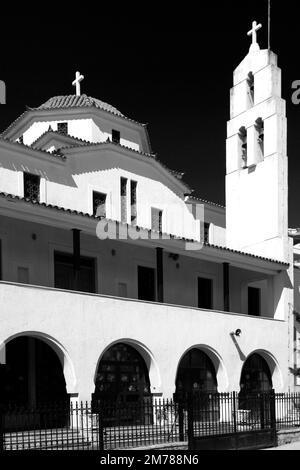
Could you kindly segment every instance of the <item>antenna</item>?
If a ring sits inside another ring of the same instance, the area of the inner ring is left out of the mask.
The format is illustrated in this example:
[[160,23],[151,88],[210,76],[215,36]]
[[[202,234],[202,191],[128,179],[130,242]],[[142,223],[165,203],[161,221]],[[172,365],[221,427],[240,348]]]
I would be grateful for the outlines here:
[[271,0],[268,0],[268,48],[270,51],[271,47]]

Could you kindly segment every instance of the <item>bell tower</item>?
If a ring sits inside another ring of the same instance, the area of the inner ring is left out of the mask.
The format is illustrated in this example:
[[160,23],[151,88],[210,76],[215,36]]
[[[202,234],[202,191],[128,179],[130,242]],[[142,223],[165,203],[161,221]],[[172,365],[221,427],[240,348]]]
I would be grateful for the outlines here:
[[252,44],[248,54],[234,72],[234,85],[231,91],[230,121],[228,121],[226,159],[226,207],[227,247],[274,259],[288,261],[289,253],[288,230],[288,173],[286,104],[281,95],[281,71],[277,65],[277,56],[269,49],[261,50],[257,42],[257,32],[262,26],[253,21],[252,30],[247,34],[252,36]]

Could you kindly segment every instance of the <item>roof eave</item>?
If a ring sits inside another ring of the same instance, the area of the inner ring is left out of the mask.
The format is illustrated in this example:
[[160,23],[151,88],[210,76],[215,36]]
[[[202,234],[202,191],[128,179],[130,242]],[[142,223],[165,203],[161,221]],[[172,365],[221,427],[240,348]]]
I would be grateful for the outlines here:
[[138,122],[111,112],[110,111],[92,106],[88,107],[79,107],[72,107],[47,109],[29,108],[6,128],[1,134],[0,136],[11,139],[16,139],[22,135],[30,126],[34,121],[41,122],[49,120],[49,116],[55,119],[51,120],[63,120],[64,116],[73,115],[76,120],[80,114],[86,114],[90,116],[92,115],[99,114],[105,115],[115,119],[120,120],[125,124],[139,128],[144,128],[144,125]]
[[103,150],[107,149],[113,151],[119,150],[123,153],[129,153],[135,157],[139,156],[143,158],[145,162],[149,164],[153,164],[157,166],[164,171],[168,178],[179,188],[181,193],[189,193],[192,191],[188,185],[174,176],[171,171],[161,162],[157,159],[155,155],[143,153],[126,146],[114,143],[110,141],[111,142],[94,143],[83,145],[74,146],[61,148],[65,155],[75,155],[84,152],[91,152],[97,150]]
[[[155,247],[160,246],[171,251],[177,249],[180,253],[190,257],[204,257],[206,256],[212,260],[220,263],[229,261],[236,266],[253,270],[259,270],[268,274],[273,274],[277,272],[281,272],[289,268],[289,264],[281,261],[272,260],[249,254],[227,249],[223,247],[218,247],[206,244],[202,244],[194,240],[190,240],[168,234],[160,234],[148,229],[137,227],[132,227],[118,221],[104,219],[104,223],[108,223],[117,224],[124,229],[132,228],[139,231],[141,235],[140,241],[148,246],[150,242]],[[95,225],[101,219],[86,213],[82,213],[72,210],[33,201],[27,200],[23,198],[4,193],[0,193],[1,202],[5,201],[8,209],[11,210],[10,202],[14,202],[21,205],[27,211],[20,211],[24,216],[28,213],[35,216],[45,217],[45,211],[49,211],[51,217],[48,223],[57,222],[55,226],[58,226],[57,214],[62,214],[62,223],[69,225],[66,217],[70,217],[73,225],[75,224],[77,228],[83,229],[89,227],[90,232],[95,234]],[[198,249],[187,250],[187,243]],[[126,241],[135,243],[138,241],[134,238]],[[18,213],[14,209],[13,217],[17,217]],[[149,239],[142,237],[148,235]],[[34,206],[35,212],[31,213]]]

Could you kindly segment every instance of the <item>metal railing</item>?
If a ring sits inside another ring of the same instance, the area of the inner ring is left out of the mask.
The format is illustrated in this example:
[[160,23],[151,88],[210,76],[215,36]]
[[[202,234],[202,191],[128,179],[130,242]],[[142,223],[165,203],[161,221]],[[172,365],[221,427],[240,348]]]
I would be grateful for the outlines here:
[[187,440],[187,418],[179,419],[181,405],[171,400],[159,400],[153,399],[145,402],[117,404],[100,402],[68,404],[57,404],[50,406],[43,406],[31,409],[18,407],[3,407],[0,416],[0,446],[4,450],[23,450],[27,449],[60,450],[100,450],[132,448]]
[[62,403],[32,408],[0,406],[0,450],[29,450],[33,449],[50,450],[101,450],[138,448],[152,445],[185,442],[194,437],[205,437],[255,432],[271,429],[285,429],[300,427],[300,394],[283,394],[267,393],[244,395],[233,392],[224,394],[198,394],[179,401],[151,398],[144,401],[133,403],[102,403],[98,401],[71,404]]
[[188,398],[187,406],[188,410],[188,421],[189,437],[202,437],[235,434],[238,433],[252,432],[275,428],[276,421],[275,414],[275,396],[274,392],[269,393],[251,394],[242,394],[233,392],[222,394],[198,394]]

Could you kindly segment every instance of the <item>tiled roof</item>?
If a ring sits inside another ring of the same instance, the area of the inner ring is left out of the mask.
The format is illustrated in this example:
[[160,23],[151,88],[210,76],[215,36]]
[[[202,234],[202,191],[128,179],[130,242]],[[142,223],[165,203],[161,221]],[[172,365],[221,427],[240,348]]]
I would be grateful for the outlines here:
[[2,141],[16,147],[17,146],[21,148],[29,150],[29,151],[43,153],[41,154],[46,155],[51,158],[51,157],[56,158],[62,161],[65,161],[67,157],[60,152],[56,151],[58,152],[51,153],[44,150],[30,147],[24,144],[17,141],[13,141],[9,139],[4,138],[0,136],[0,142]]
[[[16,118],[0,135],[7,135],[24,117],[30,113],[40,111],[63,110],[75,108],[84,108],[82,109],[94,108],[101,109],[109,113],[119,117],[135,124],[142,126],[146,129],[146,125],[139,122],[128,117],[124,115],[116,108],[111,105],[100,100],[83,94],[79,96],[75,95],[66,95],[56,96],[51,98],[40,106],[35,108],[30,107],[26,105],[26,111]],[[146,131],[147,140],[148,139],[147,130]]]
[[[95,220],[100,220],[101,218],[87,213],[81,212],[74,210],[39,202],[35,200],[33,201],[28,198],[26,198],[2,192],[0,192],[0,196],[1,198],[18,200],[30,204],[35,205],[49,209],[56,210],[62,212],[71,214]],[[215,249],[228,252],[235,254],[244,256],[259,260],[273,263],[284,266],[289,266],[289,263],[277,260],[267,258],[244,252],[239,251],[224,247],[220,246],[212,245],[208,243],[204,243],[204,246]],[[177,240],[192,243],[197,243],[195,240],[178,237],[170,234],[166,234],[170,239]],[[116,222],[122,225],[127,225],[129,224],[124,224],[118,221],[106,219],[107,221]],[[135,227],[135,229],[146,230],[151,232],[151,230],[140,227]]]
[[[52,129],[49,129],[46,131],[38,137],[35,141],[30,144],[30,147],[37,148],[36,144],[45,137],[49,135],[49,136],[58,137],[62,137],[62,139],[67,140],[71,145],[71,141],[74,145],[75,147],[77,142],[79,146],[82,145],[86,144],[87,145],[91,144],[91,142],[72,136],[68,134],[62,134],[59,132]],[[62,148],[63,146],[59,147]]]
[[78,144],[74,145],[65,146],[60,148],[61,151],[69,149],[77,148],[79,149],[83,147],[94,147],[101,146],[110,145],[123,148],[132,152],[152,159],[156,161],[160,165],[173,177],[180,181],[187,189],[191,191],[188,185],[182,181],[182,176],[183,178],[184,173],[178,172],[179,171],[169,169],[161,160],[159,160],[156,154],[152,154],[146,153],[118,143],[111,141],[110,139],[105,142],[92,142],[94,143],[84,141],[80,139],[76,139],[80,142]]
[[232,249],[227,247],[215,245],[205,242],[204,245],[210,248],[216,249],[229,252],[234,254],[238,254],[250,257],[269,262],[277,263],[285,266],[289,266],[289,263],[264,257],[241,251]]
[[107,141],[101,142],[92,142],[81,140],[83,139],[75,138],[78,142],[78,144],[68,145],[61,147],[61,150],[74,149],[78,148],[79,149],[83,147],[95,147],[99,146],[112,145],[118,147],[120,147],[138,154],[145,156],[150,157],[156,160],[157,160],[156,155],[154,154],[149,154],[135,149],[128,146],[123,145],[119,143],[113,142],[112,140],[108,139]]
[[79,96],[75,95],[56,96],[51,98],[36,109],[56,109],[61,108],[84,107],[95,107],[109,112],[118,116],[125,117],[121,112],[114,107],[109,104],[102,101],[98,99],[83,94]]
[[190,196],[189,199],[196,202],[200,202],[201,203],[206,204],[217,207],[224,209],[226,209],[226,207],[217,203],[209,201],[206,200],[198,197],[192,196]]

